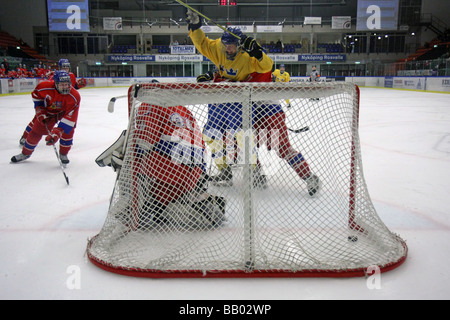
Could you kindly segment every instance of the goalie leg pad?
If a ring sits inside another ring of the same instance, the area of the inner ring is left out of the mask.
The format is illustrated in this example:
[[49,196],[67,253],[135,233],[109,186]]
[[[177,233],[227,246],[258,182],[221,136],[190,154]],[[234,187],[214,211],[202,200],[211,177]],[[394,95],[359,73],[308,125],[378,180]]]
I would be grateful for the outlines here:
[[124,130],[116,141],[101,154],[95,159],[95,161],[100,167],[111,166],[112,166],[112,160],[113,152],[116,157],[117,157],[117,155],[122,153],[123,146],[125,142],[126,130]]

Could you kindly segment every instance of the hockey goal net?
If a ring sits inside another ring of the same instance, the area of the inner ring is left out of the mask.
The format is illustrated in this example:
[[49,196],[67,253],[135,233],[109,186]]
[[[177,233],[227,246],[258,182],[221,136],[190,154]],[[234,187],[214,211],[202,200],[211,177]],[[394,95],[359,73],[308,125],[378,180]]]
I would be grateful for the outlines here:
[[126,135],[123,162],[115,184],[107,217],[101,231],[88,242],[87,255],[95,265],[115,273],[143,277],[335,277],[364,276],[368,267],[378,266],[383,273],[402,264],[407,255],[407,246],[399,236],[391,232],[379,217],[371,201],[363,176],[358,131],[359,89],[355,85],[337,82],[306,83],[162,83],[135,85],[129,91],[129,123]]

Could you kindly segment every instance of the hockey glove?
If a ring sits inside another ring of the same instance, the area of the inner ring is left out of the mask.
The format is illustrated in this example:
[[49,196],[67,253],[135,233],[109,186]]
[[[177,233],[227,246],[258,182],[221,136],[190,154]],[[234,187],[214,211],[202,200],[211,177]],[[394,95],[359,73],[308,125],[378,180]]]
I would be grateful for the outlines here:
[[36,118],[38,122],[44,125],[45,125],[49,117],[48,116],[45,110],[46,109],[36,109]]
[[84,78],[79,79],[76,83],[76,89],[80,89],[85,87],[87,84],[87,80]]
[[63,129],[62,129],[58,127],[54,127],[51,132],[46,138],[46,145],[51,146],[49,145],[53,145],[60,139],[63,132]]
[[239,42],[239,46],[245,51],[252,57],[254,57],[259,60],[262,58],[263,54],[262,48],[257,42],[254,38],[244,35],[240,38]]
[[198,83],[203,82],[205,82],[213,80],[214,75],[212,71],[208,71],[207,73],[200,75],[197,77],[197,81]]
[[188,24],[188,30],[190,30],[194,31],[198,29],[202,26],[202,23],[198,14],[195,12],[189,9],[188,8],[186,21]]

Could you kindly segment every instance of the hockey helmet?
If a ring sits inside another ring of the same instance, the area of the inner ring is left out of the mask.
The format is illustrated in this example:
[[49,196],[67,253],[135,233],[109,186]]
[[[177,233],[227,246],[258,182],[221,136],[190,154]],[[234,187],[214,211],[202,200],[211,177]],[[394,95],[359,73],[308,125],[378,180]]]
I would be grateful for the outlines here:
[[[240,39],[243,35],[242,31],[238,28],[229,27],[222,35],[221,40],[222,43],[224,48],[224,52],[229,60],[234,60],[238,52],[239,42],[239,37]],[[225,48],[230,45],[234,45],[236,46],[236,50],[230,49],[232,50],[231,52],[229,48]]]
[[[239,38],[241,38],[243,35],[242,31],[238,28],[229,27],[222,35],[221,40],[224,45],[228,45],[233,44],[238,45],[239,43]],[[238,38],[236,36],[240,37]]]
[[59,69],[60,70],[66,70],[64,69],[70,70],[71,65],[70,64],[69,60],[67,59],[60,59],[58,63]]
[[71,81],[70,76],[66,71],[58,70],[54,73],[53,77],[54,83],[55,81],[55,86],[57,90],[60,94],[66,95],[70,93],[71,87]]

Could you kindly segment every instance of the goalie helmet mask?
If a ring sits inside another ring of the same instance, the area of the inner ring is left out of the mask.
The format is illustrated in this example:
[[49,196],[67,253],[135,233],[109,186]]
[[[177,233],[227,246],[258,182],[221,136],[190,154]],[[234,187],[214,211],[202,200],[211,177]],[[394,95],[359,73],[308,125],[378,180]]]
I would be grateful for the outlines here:
[[[238,52],[239,40],[236,36],[238,36],[240,39],[243,35],[242,31],[238,28],[229,27],[226,31],[222,34],[221,41],[223,45],[225,54],[226,54],[228,60],[234,60]],[[234,52],[230,52],[226,50],[226,46],[230,46],[228,45],[234,45],[236,46],[236,50]]]
[[69,75],[66,71],[62,71],[58,70],[59,71],[55,71],[53,78],[55,85],[56,90],[61,94],[66,95],[70,93],[71,87],[71,80]]

